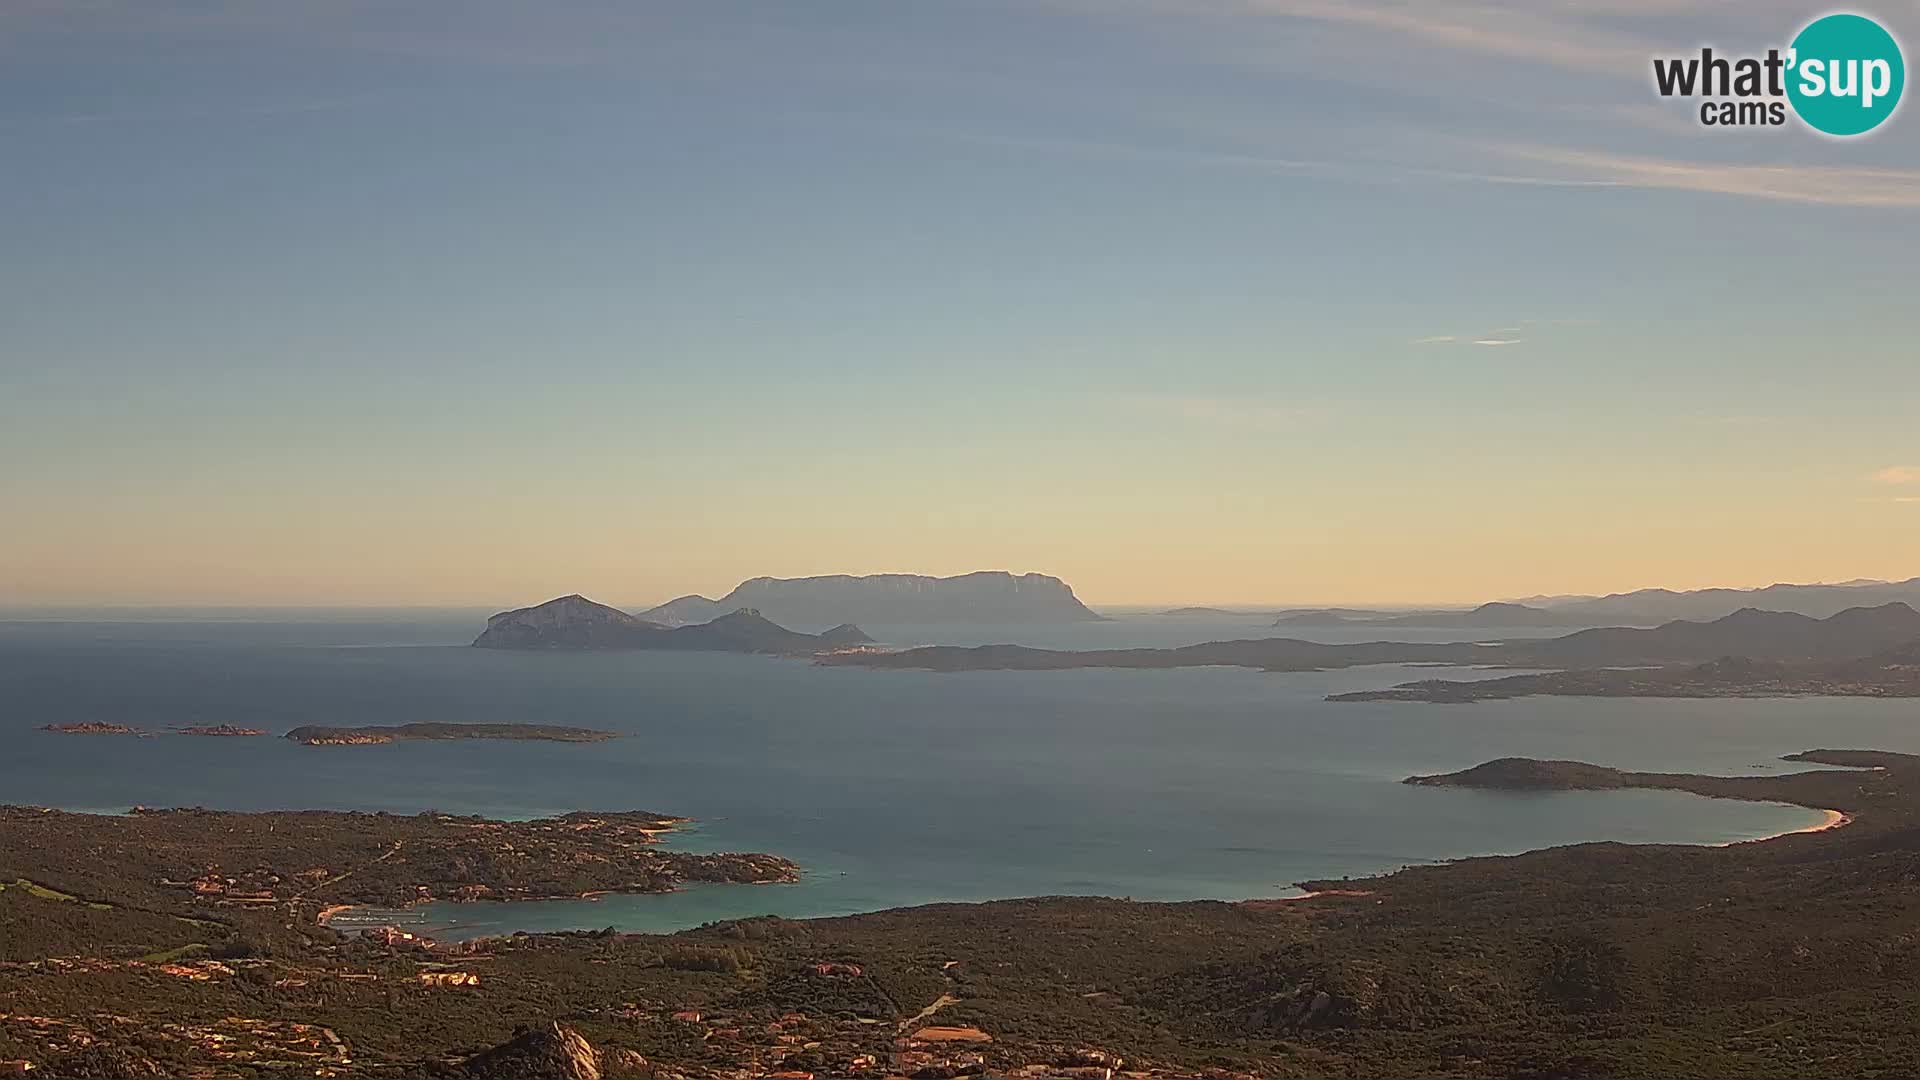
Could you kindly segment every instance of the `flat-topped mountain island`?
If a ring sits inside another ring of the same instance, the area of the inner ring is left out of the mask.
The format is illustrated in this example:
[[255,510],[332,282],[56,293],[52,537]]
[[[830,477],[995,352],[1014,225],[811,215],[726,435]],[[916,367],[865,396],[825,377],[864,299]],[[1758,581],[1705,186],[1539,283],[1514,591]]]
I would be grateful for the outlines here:
[[1055,624],[1102,621],[1102,617],[1078,600],[1069,584],[1056,577],[1039,573],[1014,574],[1004,571],[982,571],[947,577],[913,574],[829,575],[787,579],[764,577],[750,578],[717,600],[697,595],[683,596],[641,613],[639,619],[672,627],[706,622],[743,607],[754,609],[785,626],[826,626],[849,622],[873,624]]

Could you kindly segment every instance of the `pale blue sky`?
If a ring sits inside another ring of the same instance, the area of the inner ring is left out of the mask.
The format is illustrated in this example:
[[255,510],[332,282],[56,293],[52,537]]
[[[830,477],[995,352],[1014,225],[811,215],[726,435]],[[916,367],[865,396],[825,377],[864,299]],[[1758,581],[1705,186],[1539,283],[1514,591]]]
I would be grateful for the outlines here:
[[[1245,0],[601,3],[15,0],[0,9],[0,497],[0,602],[520,602],[574,590],[631,603],[768,574],[996,568],[1058,572],[1094,602],[1465,600],[1532,593],[1920,573],[1920,475],[1919,396],[1913,262],[1920,226],[1920,140],[1911,104],[1876,136],[1842,143],[1796,129],[1708,133],[1648,85],[1651,55],[1780,45],[1817,10],[1775,1],[1645,0],[1471,4]],[[1920,8],[1860,8],[1917,41]]]

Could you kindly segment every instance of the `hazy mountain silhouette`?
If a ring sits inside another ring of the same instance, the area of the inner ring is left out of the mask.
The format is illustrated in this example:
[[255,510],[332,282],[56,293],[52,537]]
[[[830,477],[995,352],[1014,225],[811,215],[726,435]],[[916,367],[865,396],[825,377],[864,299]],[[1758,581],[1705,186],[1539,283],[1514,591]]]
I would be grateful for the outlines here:
[[1597,597],[1532,598],[1526,603],[1556,612],[1584,616],[1595,622],[1617,620],[1624,616],[1649,617],[1656,619],[1716,619],[1744,608],[1796,613],[1824,618],[1854,607],[1873,606],[1894,602],[1920,605],[1920,577],[1897,582],[1857,581],[1838,584],[1777,584],[1755,589],[1710,589],[1683,591],[1654,588]]
[[537,605],[494,615],[472,645],[479,648],[549,650],[639,649],[737,652],[800,655],[869,642],[867,635],[848,623],[821,634],[805,634],[784,628],[752,609],[739,609],[700,624],[668,628],[574,594]]
[[1578,611],[1550,609],[1507,602],[1490,602],[1468,610],[1439,609],[1402,612],[1382,611],[1374,612],[1351,609],[1319,609],[1281,613],[1274,626],[1361,625],[1371,627],[1492,628],[1593,626],[1603,623],[1659,623],[1661,619],[1644,617],[1644,613],[1631,613],[1620,618],[1602,618]]
[[908,574],[834,575],[787,579],[759,577],[743,582],[718,601],[695,595],[684,596],[642,613],[641,619],[669,626],[709,621],[721,614],[744,607],[757,609],[769,618],[786,625],[820,626],[851,622],[909,624],[948,623],[1056,623],[1098,621],[1102,618],[1079,601],[1066,583],[1049,575],[985,571],[944,578]]
[[1758,660],[1817,660],[1865,656],[1920,640],[1920,613],[1905,603],[1847,610],[1822,621],[1798,614],[1747,609],[1711,622],[1674,621],[1655,628],[1600,627],[1548,639],[1514,639],[1498,642],[1417,643],[1386,641],[1330,645],[1292,637],[1219,641],[1176,648],[1148,648],[1076,651],[1039,649],[1007,644],[968,648],[941,646],[823,658],[823,662],[877,667],[946,670],[1020,669],[1043,670],[1091,667],[1162,668],[1196,666],[1238,666],[1277,670],[1317,670],[1386,663],[1494,664],[1527,667],[1586,668],[1697,663],[1731,655]]

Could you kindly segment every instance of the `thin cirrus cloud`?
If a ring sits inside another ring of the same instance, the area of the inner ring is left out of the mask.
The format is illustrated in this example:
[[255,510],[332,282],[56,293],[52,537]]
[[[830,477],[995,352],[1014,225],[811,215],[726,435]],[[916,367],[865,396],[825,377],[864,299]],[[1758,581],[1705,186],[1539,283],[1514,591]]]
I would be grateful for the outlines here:
[[1920,484],[1920,465],[1907,465],[1905,466],[1890,466],[1874,472],[1870,477],[1873,482],[1884,485],[1897,485]]
[[1519,327],[1508,327],[1485,332],[1479,335],[1462,336],[1450,334],[1432,335],[1414,339],[1409,343],[1416,346],[1464,346],[1495,347],[1522,344],[1525,339],[1516,336],[1519,332]]
[[[1271,18],[1291,18],[1352,27],[1445,50],[1548,66],[1587,74],[1643,79],[1650,55],[1674,47],[1676,20],[1727,13],[1733,6],[1725,0],[1471,0],[1462,3],[1427,0],[1162,0],[1159,9]],[[1807,6],[1794,0],[1746,0],[1737,6],[1739,19],[1757,25],[1777,24],[1785,33],[1808,17]]]
[[[1584,118],[1561,126],[1567,139],[1577,142],[1582,128],[1605,127],[1698,140],[1704,128],[1672,113],[1652,94],[1647,60],[1692,42],[1675,27],[1725,15],[1730,7],[1721,0],[1477,0],[1442,3],[1435,0],[1136,0],[1134,7],[1193,15],[1318,24],[1344,32],[1381,61],[1369,70],[1339,72],[1340,80],[1371,78],[1399,91],[1402,66],[1389,60],[1412,49],[1427,57],[1486,58],[1559,68],[1582,82],[1561,88],[1580,100],[1538,106],[1551,116]],[[1920,168],[1738,163],[1683,159],[1656,152],[1624,153],[1593,147],[1462,141],[1455,150],[1419,160],[1327,163],[1322,172],[1350,172],[1362,181],[1393,182],[1408,180],[1599,189],[1646,189],[1835,207],[1920,209]],[[1778,25],[1784,34],[1809,16],[1804,7],[1781,0],[1749,0],[1737,13],[1744,24]],[[1502,63],[1486,75],[1514,92],[1539,75]],[[1311,65],[1311,58],[1291,57],[1291,62]]]
[[[1622,35],[1566,7],[1543,4],[1508,6],[1487,4],[1445,5],[1436,3],[1350,2],[1346,0],[1243,0],[1229,9],[1245,14],[1335,23],[1399,36],[1450,49],[1602,74],[1638,69],[1647,55],[1646,45],[1638,39]],[[1657,5],[1666,9],[1691,6],[1682,2]]]
[[1614,186],[1686,191],[1830,206],[1878,208],[1920,208],[1920,169],[1831,166],[1756,165],[1687,161],[1536,145],[1499,143],[1481,145],[1484,152],[1566,173],[1587,181]]

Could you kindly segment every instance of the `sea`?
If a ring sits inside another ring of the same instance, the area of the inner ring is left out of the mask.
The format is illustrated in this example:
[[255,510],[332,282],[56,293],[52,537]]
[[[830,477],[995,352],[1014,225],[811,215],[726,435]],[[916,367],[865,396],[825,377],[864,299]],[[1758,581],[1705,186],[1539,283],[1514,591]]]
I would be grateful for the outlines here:
[[[696,819],[667,842],[683,850],[773,852],[804,866],[798,884],[694,886],[669,895],[423,907],[364,918],[403,922],[446,937],[576,928],[670,931],[748,915],[833,916],[915,904],[1050,895],[1098,895],[1160,901],[1295,896],[1298,881],[1378,874],[1415,864],[1588,841],[1711,844],[1758,838],[1819,823],[1813,810],[1654,791],[1514,793],[1410,787],[1401,780],[1513,755],[1573,759],[1632,769],[1736,774],[1796,769],[1779,756],[1819,746],[1920,751],[1920,701],[1812,698],[1692,700],[1534,698],[1466,705],[1325,702],[1326,695],[1436,675],[1434,668],[1384,666],[1284,675],[1232,668],[945,673],[874,671],[758,656],[672,652],[522,653],[467,648],[486,611],[25,613],[0,618],[0,802],[115,814],[137,806],[446,812],[521,819],[578,810],[654,810]],[[1053,648],[1164,646],[1239,637],[1290,636],[1345,642],[1383,636],[1354,625],[1276,629],[1258,617],[1133,614],[1107,622],[1056,626],[876,626],[867,631],[890,644],[1011,642]],[[593,744],[478,741],[311,748],[276,738],[82,736],[41,731],[43,724],[107,721],[151,729],[232,723],[278,733],[303,724],[364,725],[423,721],[569,724],[618,731],[624,738]],[[1459,631],[1392,629],[1395,640],[1453,640]],[[1541,632],[1491,629],[1486,640]]]

